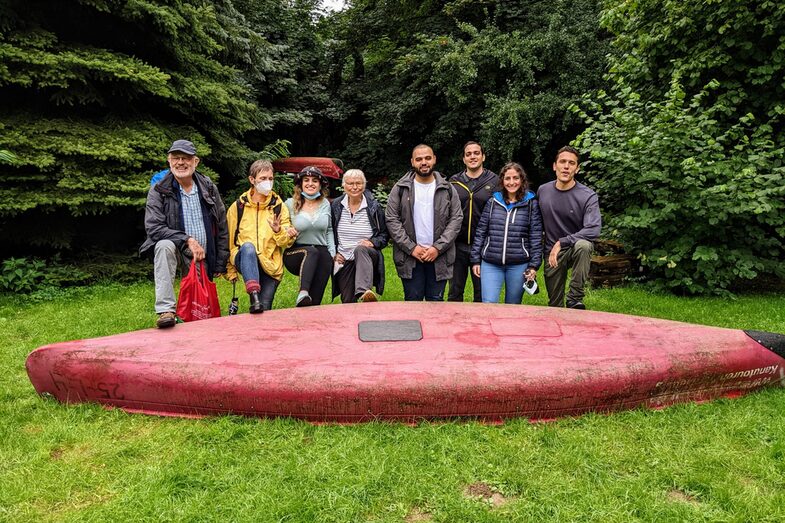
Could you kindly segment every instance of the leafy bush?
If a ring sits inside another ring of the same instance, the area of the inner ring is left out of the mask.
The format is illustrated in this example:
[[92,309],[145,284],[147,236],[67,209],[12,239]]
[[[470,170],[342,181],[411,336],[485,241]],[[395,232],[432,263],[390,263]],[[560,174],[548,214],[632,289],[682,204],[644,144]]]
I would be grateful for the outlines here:
[[27,293],[35,290],[44,277],[43,271],[45,264],[39,260],[29,260],[25,258],[10,258],[2,261],[2,268],[0,276],[0,288],[3,292],[10,293]]
[[387,203],[390,191],[392,187],[387,187],[386,184],[380,182],[375,185],[371,191],[374,198],[380,203],[383,208],[386,208]]
[[581,114],[590,127],[577,141],[591,156],[585,166],[596,189],[608,223],[640,257],[660,286],[688,293],[727,293],[755,279],[759,281],[785,276],[782,260],[785,253],[785,189],[783,182],[785,63],[781,36],[785,31],[785,3],[744,0],[733,2],[686,2],[674,0],[629,1],[609,0],[603,3],[601,25],[614,35],[606,79],[612,88],[592,95]]
[[785,192],[783,159],[785,148],[776,138],[785,107],[779,106],[773,119],[760,123],[750,114],[741,115],[733,125],[722,122],[733,109],[712,93],[719,86],[715,80],[694,96],[686,96],[678,75],[674,75],[669,91],[663,101],[648,102],[621,82],[614,96],[599,92],[594,102],[585,101],[586,111],[574,108],[590,125],[578,140],[579,147],[589,151],[589,159],[585,164],[589,182],[599,193],[607,227],[624,242],[630,251],[639,253],[642,265],[648,267],[659,286],[684,292],[725,294],[736,279],[750,280],[767,273],[785,277]]
[[78,260],[73,263],[64,262],[57,254],[48,261],[32,258],[10,258],[3,260],[0,272],[0,292],[25,294],[33,296],[57,296],[58,290],[89,285],[100,282],[121,283],[125,284],[148,279],[150,274],[150,264],[146,261],[134,256],[98,253],[92,253],[89,259]]
[[149,260],[140,258],[135,254],[130,255],[103,253],[99,253],[87,259],[76,259],[69,267],[72,275],[71,280],[75,280],[74,270],[78,267],[78,272],[88,276],[75,285],[81,285],[102,282],[102,283],[125,284],[148,280],[152,277],[152,266]]
[[274,179],[274,191],[278,194],[284,199],[290,198],[293,194],[294,188],[294,179],[290,176],[278,174]]

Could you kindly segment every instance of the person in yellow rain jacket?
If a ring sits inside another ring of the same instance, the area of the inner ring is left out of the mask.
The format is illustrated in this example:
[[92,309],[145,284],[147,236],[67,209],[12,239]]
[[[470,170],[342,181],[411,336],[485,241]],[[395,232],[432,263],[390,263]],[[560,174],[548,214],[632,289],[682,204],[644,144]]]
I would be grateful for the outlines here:
[[230,206],[227,212],[227,223],[229,231],[229,243],[230,253],[226,276],[231,281],[236,281],[238,272],[242,275],[250,301],[249,311],[253,314],[271,309],[274,296],[283,275],[283,251],[295,242],[296,232],[292,227],[288,209],[281,198],[272,190],[274,175],[272,164],[266,160],[256,160],[249,169],[249,181],[252,187]]

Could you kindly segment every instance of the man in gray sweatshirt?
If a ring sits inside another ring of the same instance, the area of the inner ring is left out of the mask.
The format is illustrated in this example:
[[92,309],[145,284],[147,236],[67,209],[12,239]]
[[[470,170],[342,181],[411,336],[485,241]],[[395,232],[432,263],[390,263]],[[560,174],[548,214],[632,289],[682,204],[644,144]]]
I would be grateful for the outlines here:
[[583,301],[585,293],[584,289],[590,266],[593,243],[599,236],[601,228],[601,218],[597,194],[592,190],[574,179],[579,169],[579,152],[569,145],[558,150],[553,167],[557,179],[541,186],[537,192],[545,234],[544,255],[546,259],[544,274],[550,306],[563,307],[568,269],[572,268],[572,277],[570,281],[566,304],[567,308],[586,309]]

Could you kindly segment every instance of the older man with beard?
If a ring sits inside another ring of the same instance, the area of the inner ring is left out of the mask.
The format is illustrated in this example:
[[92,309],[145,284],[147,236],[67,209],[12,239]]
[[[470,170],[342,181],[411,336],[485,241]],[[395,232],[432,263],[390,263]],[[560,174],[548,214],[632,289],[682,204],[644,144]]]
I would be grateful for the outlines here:
[[156,328],[172,328],[176,322],[176,301],[173,285],[178,265],[187,266],[193,261],[205,260],[209,276],[216,276],[225,272],[228,256],[228,232],[225,207],[216,187],[211,180],[196,170],[200,161],[193,143],[187,140],[175,140],[168,152],[169,170],[162,179],[149,189],[145,211],[145,229],[148,237],[140,248],[140,254],[153,253],[154,263]]
[[393,244],[393,257],[397,272],[402,281],[405,301],[442,301],[447,280],[452,277],[455,254],[455,240],[460,230],[463,217],[460,200],[453,186],[435,169],[436,157],[431,147],[421,143],[412,150],[411,168],[395,185],[390,192],[385,215],[389,234]]

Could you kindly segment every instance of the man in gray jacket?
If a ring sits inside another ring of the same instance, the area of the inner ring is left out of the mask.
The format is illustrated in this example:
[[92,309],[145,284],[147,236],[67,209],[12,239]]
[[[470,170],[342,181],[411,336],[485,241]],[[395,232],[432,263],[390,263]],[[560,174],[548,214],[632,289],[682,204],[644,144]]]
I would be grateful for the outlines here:
[[145,229],[148,237],[140,248],[140,254],[153,252],[156,301],[155,310],[158,316],[156,322],[158,328],[174,327],[176,320],[176,302],[173,285],[178,265],[187,266],[193,260],[198,261],[205,260],[209,276],[215,276],[225,272],[229,253],[228,244],[228,233],[225,207],[216,187],[210,179],[195,170],[199,163],[194,144],[186,140],[178,140],[173,143],[168,152],[169,171],[149,190],[145,211]]
[[555,181],[540,186],[537,195],[539,202],[545,234],[544,256],[547,256],[544,273],[550,306],[563,307],[565,286],[568,270],[572,267],[572,277],[570,281],[566,304],[568,308],[585,309],[583,301],[585,284],[589,272],[593,243],[599,236],[601,228],[601,218],[597,194],[592,190],[574,179],[579,169],[579,152],[569,145],[558,150],[553,166],[556,177]]
[[411,161],[412,168],[398,181],[389,194],[385,215],[389,234],[393,244],[393,257],[397,272],[402,281],[405,301],[442,301],[446,282],[452,277],[455,258],[455,240],[461,227],[463,217],[460,200],[454,188],[439,172],[433,170],[436,162],[436,156],[430,146],[421,144],[413,149]]

